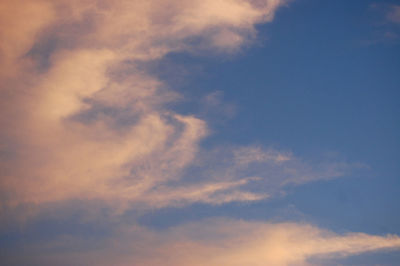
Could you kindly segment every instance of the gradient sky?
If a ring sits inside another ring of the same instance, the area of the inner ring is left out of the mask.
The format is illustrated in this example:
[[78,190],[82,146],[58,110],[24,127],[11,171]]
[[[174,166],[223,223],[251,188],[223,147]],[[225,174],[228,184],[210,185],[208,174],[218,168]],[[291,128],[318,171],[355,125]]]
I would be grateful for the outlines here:
[[400,3],[396,1],[344,0],[147,0],[2,0],[0,4],[0,265],[118,265],[170,266],[204,265],[217,266],[354,265],[399,265],[400,259]]

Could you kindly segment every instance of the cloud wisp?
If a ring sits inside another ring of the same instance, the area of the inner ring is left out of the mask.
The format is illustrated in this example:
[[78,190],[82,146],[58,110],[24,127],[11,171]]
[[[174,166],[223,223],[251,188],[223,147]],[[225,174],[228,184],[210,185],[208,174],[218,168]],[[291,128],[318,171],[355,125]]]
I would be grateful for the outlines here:
[[396,249],[400,249],[400,238],[392,235],[382,236],[376,236],[360,233],[339,234],[306,224],[290,223],[283,223],[277,224],[257,222],[250,222],[221,219],[212,219],[184,225],[160,232],[151,231],[139,226],[121,226],[110,236],[100,242],[96,239],[63,236],[50,242],[36,242],[33,246],[27,245],[22,256],[11,256],[5,259],[11,265],[25,264],[28,260],[33,265],[98,265],[150,265],[154,266],[161,265],[227,265],[236,266],[247,265],[251,266],[266,265],[276,266],[293,265],[313,265],[312,260],[316,258],[323,261],[332,258],[343,258],[365,252]]
[[400,5],[392,5],[390,8],[389,12],[387,14],[387,19],[392,22],[395,23],[400,24]]

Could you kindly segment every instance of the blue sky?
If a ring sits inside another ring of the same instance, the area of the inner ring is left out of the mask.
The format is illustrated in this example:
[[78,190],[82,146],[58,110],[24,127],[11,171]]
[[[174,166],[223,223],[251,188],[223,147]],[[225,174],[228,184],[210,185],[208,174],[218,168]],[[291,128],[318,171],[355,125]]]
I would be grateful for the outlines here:
[[[213,113],[209,116],[216,115],[215,133],[205,141],[204,145],[214,145],[218,143],[237,143],[245,145],[256,142],[265,146],[273,146],[292,151],[309,160],[318,160],[323,157],[364,164],[369,169],[350,174],[343,179],[320,182],[295,189],[286,204],[300,205],[305,212],[322,220],[327,214],[330,222],[335,221],[335,227],[352,227],[361,226],[365,230],[377,233],[384,233],[383,228],[398,233],[399,225],[399,208],[396,203],[399,184],[399,122],[398,88],[400,81],[398,73],[400,58],[398,43],[391,40],[380,40],[386,31],[398,31],[398,26],[387,22],[382,11],[372,7],[375,1],[336,1],[332,2],[312,1],[294,1],[289,6],[279,10],[274,21],[270,24],[258,26],[258,42],[235,57],[201,58],[192,55],[172,54],[171,59],[203,70],[200,74],[192,76],[190,82],[181,87],[183,91],[194,98],[217,91],[224,102],[234,105],[237,110],[233,118],[228,117],[224,119]],[[192,102],[182,107],[186,112],[196,112]],[[195,91],[186,91],[188,87],[195,88]],[[383,6],[391,3],[378,3]]]
[[[5,1],[0,33],[5,44],[1,46],[1,113],[0,156],[1,160],[0,259],[7,265],[185,265],[209,265],[397,265],[400,260],[400,178],[400,107],[398,103],[400,80],[400,4],[396,1],[239,0],[201,1],[118,1],[108,5],[96,0],[54,3],[45,0],[32,3]],[[31,25],[22,23],[25,16],[31,16]]]

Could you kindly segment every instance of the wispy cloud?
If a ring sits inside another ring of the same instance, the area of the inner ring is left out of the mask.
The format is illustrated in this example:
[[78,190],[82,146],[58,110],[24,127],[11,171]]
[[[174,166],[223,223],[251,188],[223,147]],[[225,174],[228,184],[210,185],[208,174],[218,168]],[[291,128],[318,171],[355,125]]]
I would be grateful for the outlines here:
[[387,14],[387,19],[392,22],[395,23],[400,23],[400,5],[392,5],[390,8],[390,9]]
[[[255,24],[272,21],[276,9],[285,2],[278,0],[255,1],[233,0],[207,1],[118,1],[111,3],[93,0],[79,1],[43,1],[33,5],[28,2],[3,2],[2,42],[2,67],[5,71],[1,89],[3,93],[1,119],[3,129],[1,135],[3,160],[1,164],[3,177],[0,181],[3,208],[12,209],[21,206],[39,206],[75,200],[101,202],[119,213],[131,208],[145,209],[157,207],[180,206],[197,202],[220,204],[235,201],[254,201],[268,198],[279,192],[288,184],[300,184],[315,180],[342,176],[352,166],[338,163],[310,165],[288,153],[254,146],[205,150],[200,148],[200,142],[210,133],[206,121],[192,115],[182,115],[168,109],[166,104],[180,99],[178,94],[142,68],[141,64],[160,59],[170,52],[203,49],[204,53],[240,48],[244,41],[250,41],[256,34]],[[214,93],[205,98],[206,104],[219,105],[220,97]],[[31,23],[20,23],[27,14],[35,18]]]
[[[196,202],[219,204],[234,201],[253,201],[267,198],[275,194],[288,184],[300,184],[314,180],[341,176],[350,166],[341,164],[310,165],[288,153],[257,147],[220,148],[205,150],[200,148],[200,142],[210,133],[206,121],[191,115],[182,115],[168,109],[166,103],[178,100],[180,96],[140,66],[146,62],[163,58],[168,52],[198,49],[214,50],[240,48],[242,42],[215,40],[227,36],[248,40],[255,36],[255,24],[271,21],[277,8],[285,2],[276,0],[258,1],[231,0],[209,1],[117,1],[109,4],[102,1],[89,0],[85,1],[40,1],[36,4],[3,2],[6,21],[2,24],[3,55],[2,67],[7,75],[3,77],[1,122],[2,126],[1,140],[8,145],[1,145],[5,160],[1,164],[3,177],[0,181],[0,186],[3,196],[2,205],[8,209],[23,205],[36,206],[73,200],[88,201],[96,200],[113,205],[119,213],[131,207],[142,209],[190,204]],[[218,104],[218,94],[206,97],[208,104]],[[31,23],[20,23],[26,14],[38,18]],[[49,60],[46,68],[38,60]],[[40,46],[48,47],[46,52],[36,49]],[[49,48],[49,39],[54,44]]]
[[[206,122],[196,117],[179,115],[165,108],[165,103],[179,99],[178,94],[166,88],[162,82],[140,68],[140,64],[161,58],[169,52],[204,49],[204,51],[238,49],[255,34],[254,24],[270,21],[282,1],[264,1],[256,2],[237,0],[209,1],[117,1],[109,4],[102,1],[89,0],[85,1],[39,1],[35,4],[23,1],[16,3],[8,1],[3,2],[2,42],[2,68],[6,75],[3,80],[2,94],[9,95],[2,106],[2,140],[13,145],[5,145],[2,154],[13,154],[2,166],[4,176],[1,180],[1,189],[7,196],[3,203],[9,207],[29,203],[39,204],[64,201],[73,199],[88,200],[98,199],[127,206],[132,202],[145,201],[149,191],[169,191],[160,200],[164,205],[182,198],[191,201],[210,201],[209,190],[201,187],[183,195],[165,188],[165,184],[182,178],[181,172],[195,159],[200,141],[206,136],[208,131]],[[205,188],[216,187],[215,193],[238,181],[224,181],[206,184]],[[238,192],[230,196],[231,200],[252,199]],[[31,23],[23,23],[25,15],[35,18]],[[42,60],[48,61],[43,70]]]
[[[280,0],[163,0],[135,1],[69,0],[7,1],[0,3],[0,91],[0,120],[1,124],[0,141],[1,175],[0,184],[1,204],[0,215],[3,220],[9,210],[23,210],[23,215],[28,215],[35,210],[76,201],[89,208],[95,202],[114,213],[122,213],[130,209],[141,210],[185,205],[198,202],[215,205],[238,201],[255,201],[272,197],[290,184],[298,185],[315,180],[339,177],[355,167],[351,164],[330,162],[314,164],[306,162],[290,153],[256,146],[202,148],[201,142],[210,132],[207,122],[194,115],[183,115],[169,109],[167,104],[178,100],[181,96],[143,68],[142,64],[161,59],[170,52],[233,53],[255,38],[257,24],[271,22],[276,11],[286,1]],[[179,227],[170,231],[158,233],[136,225],[117,228],[111,237],[99,241],[67,237],[26,248],[25,256],[6,255],[11,264],[24,264],[55,265],[87,264],[106,265],[222,265],[281,265],[306,263],[309,257],[334,253],[345,255],[399,246],[399,238],[353,234],[341,236],[308,225],[255,223],[223,220],[206,222]],[[210,96],[207,103],[213,104],[217,98]]]
[[275,266],[296,265],[312,265],[311,259],[316,257],[320,260],[334,258],[340,258],[372,251],[400,249],[400,239],[396,236],[379,236],[357,233],[339,234],[306,224],[287,223],[273,224],[257,222],[250,222],[221,219],[214,219],[183,225],[164,231],[152,231],[139,226],[132,226],[120,227],[110,236],[100,242],[96,239],[64,236],[55,241],[38,243],[34,245],[25,247],[24,255],[17,254],[6,257],[10,265],[23,264],[28,261],[40,265],[89,265],[93,264],[100,265],[172,265],[176,266],[185,265],[271,265]]
[[399,34],[400,12],[400,7],[399,5],[384,3],[374,3],[369,6],[372,11],[373,16],[379,15],[374,25],[377,27],[374,38],[367,42],[369,44],[385,43],[389,43],[396,44],[399,39]]

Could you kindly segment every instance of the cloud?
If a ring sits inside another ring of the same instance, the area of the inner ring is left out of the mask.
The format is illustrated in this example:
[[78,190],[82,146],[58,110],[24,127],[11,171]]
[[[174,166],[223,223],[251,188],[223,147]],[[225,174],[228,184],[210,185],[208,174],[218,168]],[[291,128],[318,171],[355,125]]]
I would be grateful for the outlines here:
[[[2,221],[19,212],[26,217],[49,207],[48,213],[65,212],[70,201],[89,212],[93,211],[93,206],[120,214],[130,209],[145,210],[198,203],[214,205],[242,201],[246,202],[266,199],[279,193],[289,185],[297,185],[316,180],[338,177],[354,169],[354,165],[343,163],[309,163],[290,153],[259,146],[202,148],[201,141],[211,133],[207,122],[192,114],[180,114],[170,109],[169,104],[183,98],[142,66],[173,52],[230,53],[237,51],[256,37],[256,24],[271,22],[277,9],[284,4],[284,0],[134,0],[107,1],[97,0],[66,0],[6,1],[0,3],[0,121],[1,125],[0,138],[0,214]],[[138,225],[113,225],[109,236],[88,238],[57,234],[56,239],[41,242],[36,239],[34,245],[19,246],[0,256],[9,265],[92,265],[261,265],[306,264],[310,257],[338,254],[343,256],[381,249],[399,247],[399,238],[358,234],[338,235],[309,225],[260,223],[225,220],[212,220],[178,227],[164,232],[155,232]],[[218,105],[218,95],[211,95],[206,99],[209,105]]]
[[[89,206],[94,202],[120,214],[130,209],[143,210],[200,203],[216,205],[232,202],[250,202],[269,198],[281,193],[289,184],[296,185],[316,180],[339,177],[354,169],[354,165],[339,163],[308,163],[289,153],[257,146],[201,148],[201,142],[210,132],[207,122],[193,115],[183,115],[170,110],[167,104],[179,100],[181,96],[143,68],[143,64],[160,59],[169,52],[200,49],[217,50],[224,47],[231,51],[232,44],[214,43],[215,36],[223,36],[227,31],[249,41],[255,35],[255,24],[271,21],[276,9],[285,2],[275,0],[257,1],[233,0],[205,1],[116,1],[108,4],[103,1],[88,0],[84,1],[40,1],[36,6],[9,3],[2,12],[16,9],[17,16],[6,16],[5,30],[0,32],[9,44],[2,48],[5,54],[13,55],[2,63],[19,67],[3,78],[0,120],[2,124],[0,154],[3,159],[0,163],[2,177],[0,183],[2,220],[16,209],[27,217],[49,206],[61,206],[69,202],[78,201]],[[39,16],[37,22],[27,25],[19,22],[24,14]],[[205,97],[208,105],[217,105],[221,101],[218,93]],[[23,36],[9,30],[10,25],[18,25]],[[21,42],[21,48],[14,50],[12,44]]]
[[334,258],[341,258],[372,251],[391,250],[398,250],[400,246],[400,239],[396,236],[380,236],[357,233],[339,234],[306,224],[290,223],[279,223],[275,224],[258,222],[249,222],[224,219],[213,219],[180,226],[163,231],[152,231],[139,226],[121,226],[105,239],[94,239],[69,236],[64,236],[50,242],[36,242],[34,246],[26,246],[23,255],[10,253],[5,259],[11,265],[24,264],[29,261],[30,265],[111,265],[191,265],[225,265],[229,266],[240,265],[269,265],[274,266],[297,265],[312,265],[312,259],[318,257],[319,261]]
[[[267,197],[247,191],[240,188],[254,179],[241,175],[221,178],[206,178],[200,182],[178,183],[186,178],[184,173],[198,158],[200,141],[210,132],[206,122],[192,115],[182,115],[168,109],[166,104],[177,100],[182,97],[140,66],[149,62],[161,59],[170,52],[202,50],[206,53],[216,50],[220,52],[236,50],[255,35],[255,24],[271,21],[276,10],[284,2],[275,0],[257,1],[235,0],[203,1],[157,1],[116,1],[109,3],[100,0],[70,1],[43,1],[33,4],[29,1],[2,1],[1,40],[2,69],[6,73],[2,80],[1,92],[4,96],[1,103],[1,155],[6,159],[1,163],[2,175],[0,186],[3,209],[16,208],[21,205],[37,206],[74,200],[87,201],[97,200],[114,206],[115,210],[123,211],[130,206],[145,208],[197,202],[218,203],[255,200]],[[33,17],[31,23],[23,23],[25,16]]]
[[[18,1],[3,1],[0,4],[0,34],[1,38],[0,47],[0,67],[1,71],[0,78],[5,79],[13,75],[16,75],[21,68],[20,66],[30,64],[29,59],[22,60],[20,57],[29,51],[34,44],[43,28],[55,19],[55,13],[51,6],[50,2],[41,0],[33,2],[29,1],[20,0]],[[29,23],[26,23],[26,18],[29,17]]]
[[[120,213],[132,208],[141,210],[185,205],[194,203],[219,204],[233,202],[262,200],[280,193],[289,184],[301,184],[315,180],[339,177],[354,167],[347,164],[329,163],[311,165],[288,153],[256,146],[201,148],[201,142],[210,132],[207,122],[193,115],[182,115],[169,109],[167,105],[183,97],[142,67],[146,63],[161,59],[169,52],[201,50],[206,51],[225,49],[230,52],[233,45],[238,50],[243,42],[215,42],[216,38],[233,35],[244,40],[251,40],[255,33],[255,24],[272,21],[275,11],[285,2],[276,0],[254,1],[239,0],[197,1],[115,1],[111,3],[96,0],[74,1],[42,1],[35,5],[23,2],[4,2],[1,11],[6,14],[1,33],[6,45],[2,45],[2,54],[8,55],[2,62],[4,68],[14,69],[3,78],[1,108],[1,162],[2,176],[0,180],[1,206],[3,211],[22,208],[27,215],[34,210],[71,201],[90,202],[97,201],[99,205],[110,206],[111,212]],[[205,97],[208,105],[217,105],[221,101],[218,93]],[[37,17],[30,26],[20,22],[26,14]],[[10,30],[12,26],[19,29],[20,34]],[[14,9],[16,16],[6,15]]]
[[387,14],[387,19],[392,22],[395,23],[400,23],[400,6],[398,5],[392,5],[390,8],[389,12]]
[[374,3],[369,6],[372,12],[371,14],[373,17],[377,17],[374,24],[375,28],[374,35],[371,40],[364,42],[369,45],[382,43],[391,44],[397,44],[399,39],[399,28],[398,28],[400,21],[400,6],[398,5],[387,3]]
[[221,91],[215,91],[213,92],[208,94],[204,97],[202,98],[200,102],[202,111],[199,113],[203,116],[208,117],[213,117],[214,120],[222,120],[217,118],[233,118],[237,111],[235,105],[231,103],[226,103],[223,99],[223,94],[225,94]]

